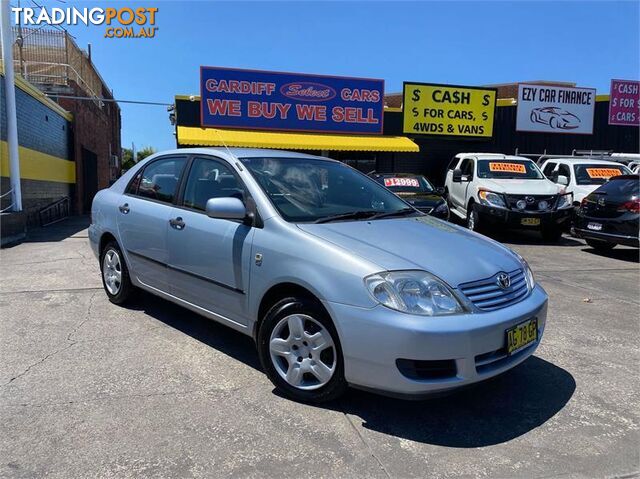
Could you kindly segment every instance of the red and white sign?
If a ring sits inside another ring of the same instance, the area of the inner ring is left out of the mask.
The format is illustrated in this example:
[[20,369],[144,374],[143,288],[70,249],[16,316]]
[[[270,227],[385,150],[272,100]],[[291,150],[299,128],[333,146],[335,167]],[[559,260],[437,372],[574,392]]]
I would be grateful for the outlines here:
[[403,186],[419,188],[420,187],[418,179],[413,178],[384,178],[384,187]]
[[609,112],[609,119],[608,123],[611,125],[640,126],[640,81],[622,80],[614,80],[611,81]]

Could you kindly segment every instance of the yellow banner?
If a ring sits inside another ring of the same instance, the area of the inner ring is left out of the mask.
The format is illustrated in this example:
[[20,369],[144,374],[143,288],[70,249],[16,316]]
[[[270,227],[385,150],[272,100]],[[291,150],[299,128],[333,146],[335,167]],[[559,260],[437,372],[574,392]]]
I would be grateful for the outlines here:
[[408,134],[414,134],[475,137],[492,137],[493,133],[494,115],[496,100],[496,89],[413,83],[404,83],[403,94],[403,133]]

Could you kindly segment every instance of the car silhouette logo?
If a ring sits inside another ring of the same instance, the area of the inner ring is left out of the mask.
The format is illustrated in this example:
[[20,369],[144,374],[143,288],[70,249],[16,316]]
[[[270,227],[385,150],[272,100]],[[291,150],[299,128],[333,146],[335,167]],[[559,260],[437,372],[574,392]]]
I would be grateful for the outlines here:
[[532,123],[539,123],[547,125],[553,129],[562,129],[566,130],[571,129],[575,129],[579,127],[581,122],[578,116],[570,112],[559,107],[550,106],[550,107],[535,108],[531,110],[530,119]]
[[502,289],[506,289],[510,287],[511,283],[511,281],[509,275],[505,273],[501,273],[497,275],[497,282],[498,286]]

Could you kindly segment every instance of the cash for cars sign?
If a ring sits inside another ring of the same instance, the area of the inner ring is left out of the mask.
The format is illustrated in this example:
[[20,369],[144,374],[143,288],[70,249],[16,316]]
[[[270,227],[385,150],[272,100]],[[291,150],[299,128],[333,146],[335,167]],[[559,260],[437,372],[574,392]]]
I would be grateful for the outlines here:
[[609,112],[609,124],[613,125],[636,126],[640,126],[640,81],[612,80],[611,82]]
[[383,118],[384,80],[352,78],[208,67],[201,67],[201,125],[205,127],[240,128],[260,130],[287,130],[321,132],[375,134],[382,134]]
[[520,84],[518,92],[516,127],[516,131],[556,133],[592,134],[596,93],[596,89],[551,86],[536,84]]
[[403,133],[408,134],[416,134],[449,136],[482,137],[490,138],[493,134],[494,114],[497,94],[495,89],[405,82],[403,86]]

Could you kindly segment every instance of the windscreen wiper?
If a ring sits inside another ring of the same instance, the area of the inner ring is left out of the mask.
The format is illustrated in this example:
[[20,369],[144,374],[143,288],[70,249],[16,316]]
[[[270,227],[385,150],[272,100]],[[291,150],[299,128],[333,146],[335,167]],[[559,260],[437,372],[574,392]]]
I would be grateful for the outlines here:
[[378,219],[391,217],[398,216],[403,216],[409,214],[420,213],[413,208],[402,208],[402,209],[390,212],[385,212],[376,214],[370,217],[370,219]]
[[356,211],[328,216],[317,219],[314,223],[325,223],[330,222],[335,220],[350,219],[363,219],[375,216],[378,212],[374,210],[359,210],[361,211]]

